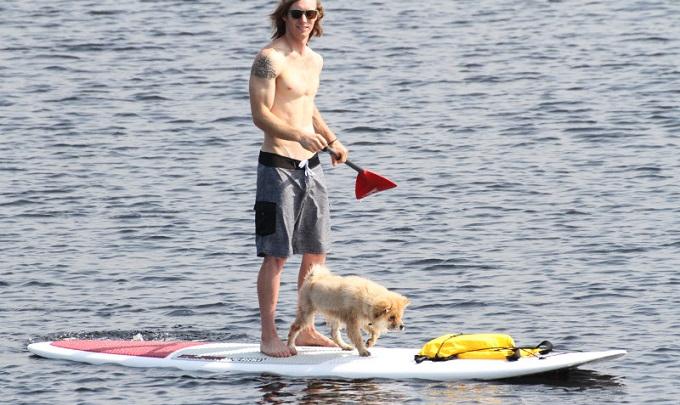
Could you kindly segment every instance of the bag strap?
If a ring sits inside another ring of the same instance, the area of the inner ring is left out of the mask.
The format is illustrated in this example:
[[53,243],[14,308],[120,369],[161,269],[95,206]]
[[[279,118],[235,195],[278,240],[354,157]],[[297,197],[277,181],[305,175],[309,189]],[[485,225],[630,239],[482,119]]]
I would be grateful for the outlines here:
[[447,358],[443,358],[439,356],[439,353],[446,342],[451,339],[458,336],[462,335],[462,333],[457,333],[459,334],[452,334],[448,336],[445,340],[441,342],[433,359],[429,358],[428,356],[422,355],[415,355],[414,358],[415,362],[418,364],[426,360],[439,361],[449,360],[452,356],[448,356]]
[[532,347],[533,346],[527,346],[514,348],[513,354],[507,357],[507,361],[515,361],[521,358],[521,350],[534,350],[539,349],[539,355],[544,355],[551,352],[553,349],[553,344],[549,341],[546,340],[541,342],[537,345]]
[[462,334],[453,334],[448,337],[442,342],[441,342],[437,351],[435,355],[435,359],[437,359],[441,358],[439,355],[440,352],[446,342],[451,339],[461,335]]

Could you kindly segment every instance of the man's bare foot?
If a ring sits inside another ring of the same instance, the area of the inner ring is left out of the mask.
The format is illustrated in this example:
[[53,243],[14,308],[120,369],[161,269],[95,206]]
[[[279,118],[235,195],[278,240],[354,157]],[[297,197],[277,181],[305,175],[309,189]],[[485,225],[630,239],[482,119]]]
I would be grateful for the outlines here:
[[337,344],[327,337],[323,335],[313,328],[307,328],[300,332],[295,342],[298,346],[313,346],[334,347],[338,347]]
[[271,339],[266,342],[264,338],[261,342],[260,347],[260,351],[265,354],[274,357],[289,357],[293,355],[286,344],[285,344],[277,336],[275,339]]

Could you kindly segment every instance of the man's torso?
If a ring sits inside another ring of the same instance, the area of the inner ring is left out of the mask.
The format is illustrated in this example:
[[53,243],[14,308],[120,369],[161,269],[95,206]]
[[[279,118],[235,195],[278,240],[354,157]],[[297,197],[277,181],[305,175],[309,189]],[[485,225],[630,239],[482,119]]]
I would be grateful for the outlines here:
[[[274,41],[271,47],[277,52],[276,56],[284,60],[283,67],[279,75],[276,79],[276,91],[274,101],[271,109],[272,113],[290,125],[314,133],[313,116],[315,106],[314,99],[318,89],[322,63],[320,56],[308,48],[304,55],[288,51],[279,41]],[[284,140],[265,133],[265,137],[262,150],[300,160],[308,159],[314,154],[305,149],[297,142]]]

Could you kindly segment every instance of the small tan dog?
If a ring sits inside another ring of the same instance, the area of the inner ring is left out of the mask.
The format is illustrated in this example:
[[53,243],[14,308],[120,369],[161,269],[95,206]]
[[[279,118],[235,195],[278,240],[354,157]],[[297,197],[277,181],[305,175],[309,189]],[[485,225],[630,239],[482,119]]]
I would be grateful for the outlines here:
[[[371,356],[366,346],[371,347],[375,344],[381,333],[390,330],[404,330],[404,325],[402,320],[405,307],[410,303],[407,298],[367,279],[356,276],[341,277],[334,275],[323,265],[315,265],[305,279],[299,293],[299,297],[297,315],[288,335],[288,346],[292,354],[297,354],[294,342],[301,330],[312,324],[316,311],[324,314],[331,329],[331,339],[344,350],[354,349],[342,340],[339,330],[342,324],[346,325],[348,337],[355,346],[361,356]],[[361,333],[362,328],[370,333],[369,339],[364,343]]]

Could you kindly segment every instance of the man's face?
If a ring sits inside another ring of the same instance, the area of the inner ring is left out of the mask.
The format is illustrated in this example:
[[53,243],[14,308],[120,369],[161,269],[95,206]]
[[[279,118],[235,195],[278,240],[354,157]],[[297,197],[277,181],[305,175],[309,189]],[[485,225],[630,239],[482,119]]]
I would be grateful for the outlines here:
[[317,4],[316,0],[300,0],[293,3],[284,19],[286,23],[286,32],[290,32],[295,38],[308,38],[318,18],[318,12],[316,16],[311,16],[316,10]]

